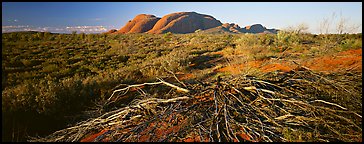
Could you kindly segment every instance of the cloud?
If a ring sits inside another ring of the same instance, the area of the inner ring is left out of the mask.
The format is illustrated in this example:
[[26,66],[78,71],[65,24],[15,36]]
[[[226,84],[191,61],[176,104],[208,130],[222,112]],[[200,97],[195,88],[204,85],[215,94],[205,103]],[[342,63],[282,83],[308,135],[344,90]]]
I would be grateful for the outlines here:
[[67,32],[68,31],[72,31],[70,32],[74,31],[88,33],[92,33],[105,32],[108,30],[103,26],[75,26],[71,27],[66,27]]
[[2,26],[2,29],[6,29],[17,28],[25,28],[30,27],[28,25],[24,26],[19,25],[17,26]]
[[10,19],[12,20],[8,20],[8,22],[18,22],[20,20],[14,19]]
[[100,33],[105,32],[111,29],[113,29],[116,27],[112,26],[76,26],[58,27],[37,27],[25,25],[11,25],[7,26],[2,26],[2,33],[10,32],[23,31],[38,31],[43,32],[62,33],[73,33],[71,32],[76,31],[79,33]]
[[11,26],[2,26],[2,33],[7,32],[23,31],[25,31],[29,29],[30,28],[27,24],[26,26],[20,25],[13,25]]

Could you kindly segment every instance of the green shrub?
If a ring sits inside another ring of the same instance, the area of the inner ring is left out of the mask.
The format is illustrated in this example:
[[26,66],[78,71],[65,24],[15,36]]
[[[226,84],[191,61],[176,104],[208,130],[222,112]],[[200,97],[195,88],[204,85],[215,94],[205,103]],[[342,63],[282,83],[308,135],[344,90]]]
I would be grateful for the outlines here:
[[42,72],[48,73],[53,72],[58,70],[59,68],[57,64],[52,64],[48,65],[44,67],[43,66]]
[[27,67],[32,66],[32,61],[30,60],[24,59],[20,61]]
[[260,34],[259,42],[260,40],[260,45],[264,45],[266,46],[274,44],[275,40],[275,36],[277,35],[274,34],[262,34],[261,36]]
[[245,46],[252,46],[257,45],[259,44],[259,40],[258,35],[248,33],[243,35],[242,36],[241,34],[240,39],[238,39],[236,43],[240,44],[239,45],[244,47]]
[[299,43],[300,40],[298,34],[296,33],[283,31],[279,31],[277,34],[276,41],[275,40],[276,46],[287,46],[300,44]]
[[163,39],[166,41],[170,41],[172,36],[174,35],[172,34],[174,33],[168,32],[163,35]]
[[339,46],[341,49],[341,50],[345,50],[352,49],[361,48],[362,46],[362,40],[356,39],[346,39],[342,41],[341,42]]

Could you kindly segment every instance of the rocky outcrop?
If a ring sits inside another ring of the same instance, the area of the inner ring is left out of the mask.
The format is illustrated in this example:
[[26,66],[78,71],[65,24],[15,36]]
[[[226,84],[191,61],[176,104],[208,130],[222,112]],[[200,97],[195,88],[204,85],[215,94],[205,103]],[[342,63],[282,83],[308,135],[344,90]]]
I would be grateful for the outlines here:
[[276,34],[278,30],[274,29],[268,29],[260,24],[256,24],[242,28],[238,25],[233,23],[225,23],[223,24],[218,20],[211,16],[197,13],[195,12],[178,12],[163,16],[161,19],[153,15],[144,14],[140,14],[136,16],[133,20],[129,20],[126,25],[116,32],[112,31],[106,32],[109,33],[143,33],[158,34],[170,32],[173,33],[179,33],[181,34],[198,32],[201,33],[227,33],[231,34],[244,33],[272,33]]
[[255,33],[253,34],[260,33],[272,33],[276,34],[277,32],[277,30],[275,29],[268,29],[260,24],[253,24],[255,25],[247,26],[241,29],[241,32],[246,33]]
[[225,23],[220,26],[212,28],[202,31],[200,31],[200,33],[217,34],[230,34],[243,33],[239,30],[241,30],[240,26],[237,26],[239,25],[233,23],[229,24],[230,23]]
[[203,30],[215,27],[220,26],[222,23],[214,18],[214,17],[207,15],[199,14],[195,12],[177,12],[179,13],[175,13],[169,14],[161,18],[154,26],[151,30],[146,33],[148,33],[157,34],[169,32],[176,33],[190,33],[194,32],[199,29]]
[[248,32],[249,33],[262,33],[267,29],[265,27],[260,24],[253,24],[255,25],[247,26],[241,30]]
[[222,27],[233,33],[241,33],[241,29],[239,25],[238,27],[238,25],[233,23],[229,24],[230,23],[226,23],[222,25]]
[[243,28],[242,28],[238,25],[233,23],[229,24],[230,23],[225,23],[220,26],[202,31],[199,31],[199,33],[219,34],[232,34],[247,33],[251,33],[255,34],[260,33],[271,33],[276,34],[278,30],[274,29],[268,29],[260,24],[255,24],[251,26],[247,26]]
[[129,20],[125,26],[120,29],[117,33],[143,33],[148,31],[151,30],[157,21],[161,19],[153,15],[141,14],[139,15],[137,15],[133,20]]

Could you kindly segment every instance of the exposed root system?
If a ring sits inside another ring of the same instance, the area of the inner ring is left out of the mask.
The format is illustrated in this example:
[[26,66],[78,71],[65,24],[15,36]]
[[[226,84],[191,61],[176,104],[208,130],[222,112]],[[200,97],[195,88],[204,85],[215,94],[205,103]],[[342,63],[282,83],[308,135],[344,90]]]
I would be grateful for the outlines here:
[[[300,141],[289,136],[299,135],[302,141],[321,141],[325,142],[332,141],[361,141],[362,133],[362,98],[361,73],[326,75],[314,72],[306,68],[302,67],[291,71],[282,73],[272,72],[260,78],[245,76],[239,76],[220,78],[207,82],[183,83],[177,82],[173,84],[174,88],[167,90],[155,90],[169,85],[159,78],[160,82],[136,85],[136,86],[144,85],[133,93],[137,95],[143,95],[143,98],[134,99],[129,105],[106,113],[96,118],[91,118],[74,126],[56,132],[44,138],[34,138],[30,141],[60,141],[64,142],[87,141],[118,141],[127,142],[150,141],[165,141],[169,142],[184,141],[215,141],[222,142],[231,141],[240,142],[244,141],[265,142],[275,142]],[[127,90],[135,86],[128,87],[114,91],[113,98],[124,97],[133,92]],[[179,92],[174,89],[179,89],[185,92]]]

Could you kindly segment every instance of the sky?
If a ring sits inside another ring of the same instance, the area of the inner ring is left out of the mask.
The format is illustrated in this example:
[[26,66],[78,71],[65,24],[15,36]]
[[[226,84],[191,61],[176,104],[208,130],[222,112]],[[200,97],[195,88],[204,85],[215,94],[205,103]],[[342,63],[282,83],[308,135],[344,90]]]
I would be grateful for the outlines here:
[[268,28],[285,29],[289,27],[294,27],[300,24],[304,24],[308,26],[308,32],[313,33],[319,33],[320,25],[324,19],[329,19],[331,28],[330,33],[335,33],[337,23],[341,18],[345,20],[346,28],[355,27],[355,33],[362,31],[362,2],[2,2],[2,32],[31,30],[56,32],[63,33],[68,33],[75,31],[89,33],[98,33],[107,31],[111,29],[119,29],[138,14],[151,14],[160,17],[171,13],[180,12],[189,12],[193,11],[198,13],[210,15],[224,23],[234,23],[242,27],[254,24],[261,24]]

